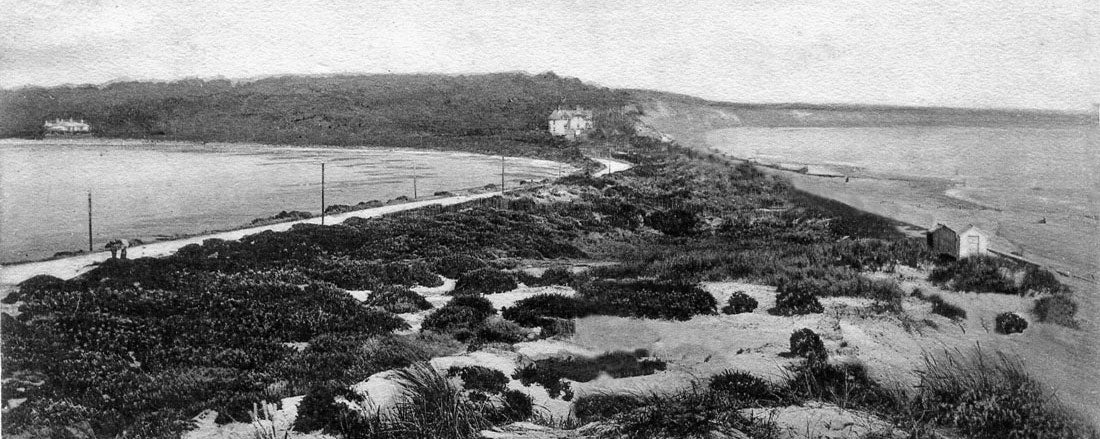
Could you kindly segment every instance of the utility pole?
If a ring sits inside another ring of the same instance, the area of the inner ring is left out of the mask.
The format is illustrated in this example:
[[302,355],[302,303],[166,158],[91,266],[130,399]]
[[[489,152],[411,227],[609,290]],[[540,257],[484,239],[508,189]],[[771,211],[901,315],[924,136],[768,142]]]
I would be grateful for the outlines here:
[[88,193],[88,250],[90,254],[93,250],[92,213],[92,198],[90,190]]
[[321,167],[321,225],[325,225],[325,211],[326,207],[325,198],[325,163],[322,162]]
[[413,186],[414,194],[413,199],[415,200],[418,198],[417,193],[417,176],[414,172],[413,179]]
[[505,158],[502,152],[501,159],[501,193],[503,197],[505,186]]

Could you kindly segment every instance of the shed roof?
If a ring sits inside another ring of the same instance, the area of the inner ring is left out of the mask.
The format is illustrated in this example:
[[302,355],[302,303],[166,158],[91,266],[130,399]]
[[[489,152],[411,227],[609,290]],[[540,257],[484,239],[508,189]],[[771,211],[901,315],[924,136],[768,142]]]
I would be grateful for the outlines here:
[[576,116],[579,116],[587,118],[591,118],[593,114],[591,110],[575,109],[571,110],[565,109],[557,109],[550,114],[549,118],[553,120],[566,120]]
[[958,235],[966,233],[972,230],[976,231],[984,235],[985,234],[983,231],[972,224],[968,223],[963,224],[955,223],[951,224],[937,223],[929,232],[934,232],[940,229],[946,229],[951,231]]

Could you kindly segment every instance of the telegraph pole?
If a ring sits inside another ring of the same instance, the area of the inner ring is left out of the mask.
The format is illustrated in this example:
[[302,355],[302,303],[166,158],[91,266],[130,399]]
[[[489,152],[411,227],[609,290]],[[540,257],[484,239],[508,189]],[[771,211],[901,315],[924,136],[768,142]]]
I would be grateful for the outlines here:
[[413,198],[414,200],[418,198],[417,191],[417,176],[414,172],[413,179],[413,186],[414,194]]
[[89,190],[87,199],[88,201],[88,250],[90,254],[93,250],[92,213],[92,198],[91,193]]
[[326,206],[325,199],[325,163],[322,162],[321,167],[321,225],[325,225],[325,210]]

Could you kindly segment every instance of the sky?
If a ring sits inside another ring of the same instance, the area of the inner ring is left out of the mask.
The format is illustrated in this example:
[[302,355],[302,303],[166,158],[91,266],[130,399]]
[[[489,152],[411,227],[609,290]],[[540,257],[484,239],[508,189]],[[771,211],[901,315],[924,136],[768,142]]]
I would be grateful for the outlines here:
[[190,77],[249,78],[282,74],[386,73],[474,73],[508,71],[553,72],[610,87],[659,89],[723,101],[892,104],[897,105],[1027,108],[1084,111],[1100,100],[1100,14],[1097,0],[807,1],[802,0],[648,1],[323,1],[184,1],[148,0],[106,1],[0,0],[0,87],[96,83],[120,80],[169,80]]

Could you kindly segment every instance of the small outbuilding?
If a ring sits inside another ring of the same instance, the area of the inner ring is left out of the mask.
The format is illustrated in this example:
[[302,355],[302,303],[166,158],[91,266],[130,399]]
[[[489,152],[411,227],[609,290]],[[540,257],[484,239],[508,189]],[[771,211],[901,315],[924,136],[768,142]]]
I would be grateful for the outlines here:
[[934,256],[947,256],[957,260],[972,256],[987,255],[989,238],[984,232],[971,224],[963,226],[951,226],[939,223],[927,233],[927,243]]

